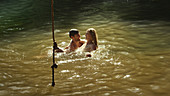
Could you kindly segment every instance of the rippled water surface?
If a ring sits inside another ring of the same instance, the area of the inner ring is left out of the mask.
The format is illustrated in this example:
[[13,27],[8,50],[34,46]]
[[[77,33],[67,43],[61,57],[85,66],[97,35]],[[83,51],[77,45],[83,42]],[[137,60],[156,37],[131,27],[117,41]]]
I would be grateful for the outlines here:
[[[18,0],[20,3],[10,0],[2,0],[0,6],[0,26],[1,31],[0,42],[0,96],[32,96],[36,95],[55,96],[65,96],[69,95],[76,96],[86,95],[93,96],[106,96],[104,95],[113,96],[169,96],[170,82],[170,64],[169,66],[170,58],[170,23],[167,21],[155,20],[157,21],[143,20],[125,20],[118,18],[119,16],[116,11],[107,8],[111,0],[107,2],[102,2],[86,4],[78,3],[82,0],[72,3],[82,6],[78,9],[70,5],[67,7],[63,8],[58,5],[59,9],[55,9],[55,12],[60,12],[55,14],[57,20],[55,22],[55,37],[59,47],[64,48],[69,44],[70,40],[68,36],[68,32],[71,28],[75,28],[79,29],[82,39],[85,39],[85,32],[88,28],[92,27],[97,30],[99,42],[99,49],[92,53],[92,57],[90,58],[85,57],[85,53],[81,52],[69,54],[57,53],[55,59],[58,67],[55,71],[55,87],[51,86],[52,76],[51,78],[52,52],[52,40],[50,18],[50,12],[47,12],[50,6],[45,3],[35,3],[46,8],[41,10],[41,8],[32,6],[32,1],[22,0]],[[38,8],[40,10],[38,14],[35,14],[32,8]],[[65,3],[59,0],[58,2],[65,6],[71,2],[65,2]],[[71,13],[76,13],[75,16],[67,16]],[[21,12],[22,7],[28,12]],[[69,12],[69,8],[74,11]],[[6,7],[5,4],[10,6]]]

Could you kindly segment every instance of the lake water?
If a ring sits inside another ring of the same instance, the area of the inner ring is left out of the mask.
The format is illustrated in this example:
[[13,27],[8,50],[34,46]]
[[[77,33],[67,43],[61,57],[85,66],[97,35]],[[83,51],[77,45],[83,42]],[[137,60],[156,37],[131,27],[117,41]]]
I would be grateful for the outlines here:
[[170,22],[165,20],[147,20],[149,19],[135,20],[119,18],[125,14],[120,13],[110,6],[115,4],[109,0],[92,0],[87,2],[82,0],[73,2],[66,0],[65,1],[59,0],[58,1],[55,7],[55,38],[59,47],[64,48],[69,44],[70,40],[68,36],[68,31],[73,28],[79,29],[81,35],[81,39],[85,39],[85,33],[88,28],[94,28],[97,30],[99,42],[99,49],[92,53],[92,58],[85,57],[85,53],[81,52],[70,54],[57,53],[55,59],[58,67],[55,71],[55,87],[51,86],[52,72],[51,68],[52,62],[52,39],[50,11],[50,2],[37,0],[36,1],[18,0],[13,1],[11,0],[2,0],[0,3],[0,75],[0,96],[34,96],[38,95],[45,96],[83,96],[81,95],[97,96],[169,96],[170,82],[170,40]]

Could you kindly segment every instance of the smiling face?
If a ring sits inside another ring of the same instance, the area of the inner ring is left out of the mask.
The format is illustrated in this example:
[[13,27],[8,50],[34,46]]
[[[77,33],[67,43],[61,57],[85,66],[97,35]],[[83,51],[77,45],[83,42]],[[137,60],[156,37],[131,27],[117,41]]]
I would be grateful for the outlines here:
[[87,41],[91,41],[92,39],[92,37],[90,33],[88,31],[86,34],[86,39]]
[[86,32],[86,39],[89,44],[90,42],[94,44],[96,47],[97,45],[97,39],[98,41],[96,30],[93,28],[89,28]]

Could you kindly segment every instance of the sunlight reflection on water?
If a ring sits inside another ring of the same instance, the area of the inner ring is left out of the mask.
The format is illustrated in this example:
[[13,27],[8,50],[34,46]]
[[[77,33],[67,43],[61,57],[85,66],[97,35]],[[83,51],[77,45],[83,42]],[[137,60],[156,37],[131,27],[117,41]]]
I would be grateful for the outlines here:
[[[55,71],[55,78],[56,86],[51,88],[51,76],[52,54],[52,44],[51,27],[49,22],[44,26],[26,30],[21,29],[24,27],[17,25],[13,30],[12,27],[6,28],[9,31],[3,32],[0,44],[1,45],[0,52],[0,68],[1,66],[0,75],[0,94],[5,95],[14,95],[18,96],[25,95],[87,95],[100,95],[98,96],[108,95],[121,96],[126,94],[126,96],[159,96],[162,94],[169,95],[169,68],[170,46],[169,42],[170,38],[169,29],[169,22],[153,21],[124,21],[119,19],[113,10],[103,11],[97,7],[103,6],[103,4],[109,4],[107,3],[101,3],[93,9],[93,7],[89,5],[81,9],[82,13],[76,15],[78,20],[73,22],[73,21],[69,19],[71,23],[64,22],[65,18],[61,16],[62,22],[56,23],[55,35],[58,46],[64,49],[69,44],[70,40],[68,36],[68,31],[72,28],[76,28],[80,30],[82,40],[86,39],[84,33],[87,29],[92,27],[96,29],[99,37],[99,48],[95,51],[91,53],[92,57],[90,58],[85,56],[86,52],[81,52],[67,54],[63,53],[56,53],[55,60],[58,67]],[[14,21],[6,19],[4,24]],[[23,30],[18,32],[12,33],[15,30]],[[0,19],[4,17],[1,15]],[[74,17],[69,17],[73,19]]]

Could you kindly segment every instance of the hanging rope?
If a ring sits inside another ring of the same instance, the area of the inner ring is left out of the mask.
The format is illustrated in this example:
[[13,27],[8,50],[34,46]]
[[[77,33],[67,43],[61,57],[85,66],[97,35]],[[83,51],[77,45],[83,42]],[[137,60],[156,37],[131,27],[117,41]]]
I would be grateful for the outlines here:
[[54,13],[53,0],[51,0],[51,12],[52,24],[52,34],[53,42],[55,42],[54,31]]
[[54,87],[55,86],[54,75],[54,68],[57,68],[58,67],[55,62],[55,49],[59,48],[57,47],[57,43],[55,42],[54,31],[54,13],[53,0],[51,0],[51,10],[52,24],[52,31],[53,45],[53,65],[51,66],[52,70],[52,86]]

